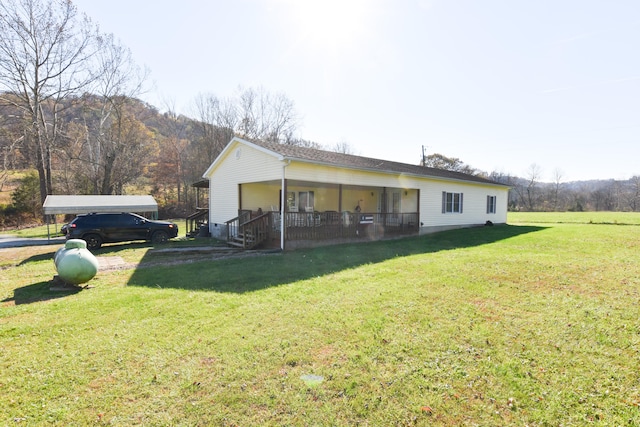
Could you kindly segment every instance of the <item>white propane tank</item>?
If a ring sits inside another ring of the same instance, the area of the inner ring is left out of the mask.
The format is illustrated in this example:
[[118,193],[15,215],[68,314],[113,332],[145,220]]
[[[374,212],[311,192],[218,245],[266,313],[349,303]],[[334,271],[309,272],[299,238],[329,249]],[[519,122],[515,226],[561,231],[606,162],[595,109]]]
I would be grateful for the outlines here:
[[65,247],[58,249],[54,255],[54,262],[60,279],[69,284],[77,285],[88,282],[95,276],[98,270],[98,261],[94,255],[86,248],[86,241],[79,239],[70,239],[65,243]]

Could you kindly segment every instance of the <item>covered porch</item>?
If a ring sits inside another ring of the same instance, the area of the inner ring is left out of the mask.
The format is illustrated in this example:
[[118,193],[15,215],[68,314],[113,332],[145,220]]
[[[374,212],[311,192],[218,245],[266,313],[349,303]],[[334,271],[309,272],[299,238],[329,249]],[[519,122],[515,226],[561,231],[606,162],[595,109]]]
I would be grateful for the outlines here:
[[227,240],[245,248],[259,246],[274,247],[291,248],[329,244],[367,239],[372,240],[404,235],[418,234],[420,217],[419,212],[420,189],[411,188],[397,188],[311,182],[294,180],[284,180],[284,186],[280,181],[238,184],[239,203],[238,216],[227,222]]

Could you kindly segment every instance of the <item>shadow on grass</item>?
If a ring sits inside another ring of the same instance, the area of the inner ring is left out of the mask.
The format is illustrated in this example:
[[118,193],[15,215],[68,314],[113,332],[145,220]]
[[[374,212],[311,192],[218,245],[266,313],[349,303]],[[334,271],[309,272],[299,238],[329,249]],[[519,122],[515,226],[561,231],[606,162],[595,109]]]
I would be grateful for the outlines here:
[[[184,240],[172,240],[167,243],[155,245],[149,242],[126,242],[105,244],[99,249],[91,252],[96,256],[105,256],[116,255],[121,251],[134,249],[157,248],[182,247],[189,247],[206,244],[203,242],[194,240],[190,241]],[[51,246],[52,248],[50,252],[31,256],[21,261],[17,265],[21,266],[32,262],[36,262],[50,259],[53,262],[54,255],[57,249],[64,247],[64,241],[61,245],[55,246]]]
[[51,260],[52,263],[55,252],[55,249],[54,251],[47,253],[35,255],[29,257],[21,261],[18,265],[19,266],[20,266],[33,262],[43,261],[47,260]]
[[[188,259],[178,260],[167,260],[164,265],[156,262],[154,267],[138,268],[128,282],[128,286],[135,286],[197,290],[208,290],[216,292],[242,293],[249,292],[333,273],[363,265],[377,263],[393,258],[421,254],[433,253],[454,249],[479,246],[541,230],[546,227],[501,225],[501,226],[461,229],[402,239],[330,246],[259,256],[221,259],[217,260],[211,259],[200,262],[192,262]],[[148,253],[141,263],[154,264],[153,253]]]
[[65,297],[72,294],[78,293],[81,289],[79,288],[72,288],[62,291],[50,291],[50,282],[46,281],[33,284],[14,289],[14,294],[12,298],[7,298],[1,301],[1,303],[13,303],[16,305],[27,304],[44,301],[52,300]]
[[[34,303],[62,298],[77,293],[83,289],[80,287],[58,288],[58,290],[50,290],[51,281],[45,281],[28,285],[14,289],[14,296],[0,300],[0,304],[5,305],[17,305]],[[175,240],[168,243],[156,246],[146,242],[128,242],[104,245],[102,248],[93,252],[95,256],[111,256],[116,255],[121,251],[139,248],[144,248],[155,247],[159,248],[178,247],[191,247],[205,244],[200,241],[195,242]],[[50,261],[53,265],[53,259],[55,252],[58,248],[64,247],[64,244],[57,246],[53,246],[50,252],[34,255],[24,259],[17,264],[19,267],[30,263],[44,261]]]

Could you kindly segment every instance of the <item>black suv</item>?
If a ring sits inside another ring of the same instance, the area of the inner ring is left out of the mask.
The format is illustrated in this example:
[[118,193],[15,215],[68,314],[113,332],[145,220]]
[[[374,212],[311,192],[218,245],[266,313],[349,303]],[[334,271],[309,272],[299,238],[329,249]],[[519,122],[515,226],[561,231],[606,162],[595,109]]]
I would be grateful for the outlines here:
[[99,249],[103,243],[108,243],[138,240],[144,240],[156,243],[162,243],[178,235],[178,225],[171,222],[150,220],[134,213],[92,213],[79,215],[66,226],[66,239],[82,239],[86,241],[88,249]]

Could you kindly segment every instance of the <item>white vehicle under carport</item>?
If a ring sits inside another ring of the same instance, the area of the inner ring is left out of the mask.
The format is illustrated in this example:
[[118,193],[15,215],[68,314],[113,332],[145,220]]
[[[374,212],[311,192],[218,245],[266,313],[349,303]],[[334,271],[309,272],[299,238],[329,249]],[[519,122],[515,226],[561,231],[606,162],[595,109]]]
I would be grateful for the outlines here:
[[87,242],[87,248],[92,250],[99,249],[103,243],[114,243],[118,242],[142,240],[158,243],[163,243],[172,238],[177,237],[178,233],[178,226],[174,222],[150,220],[134,213],[122,212],[124,213],[92,213],[79,215],[66,226],[66,239],[81,239]]

